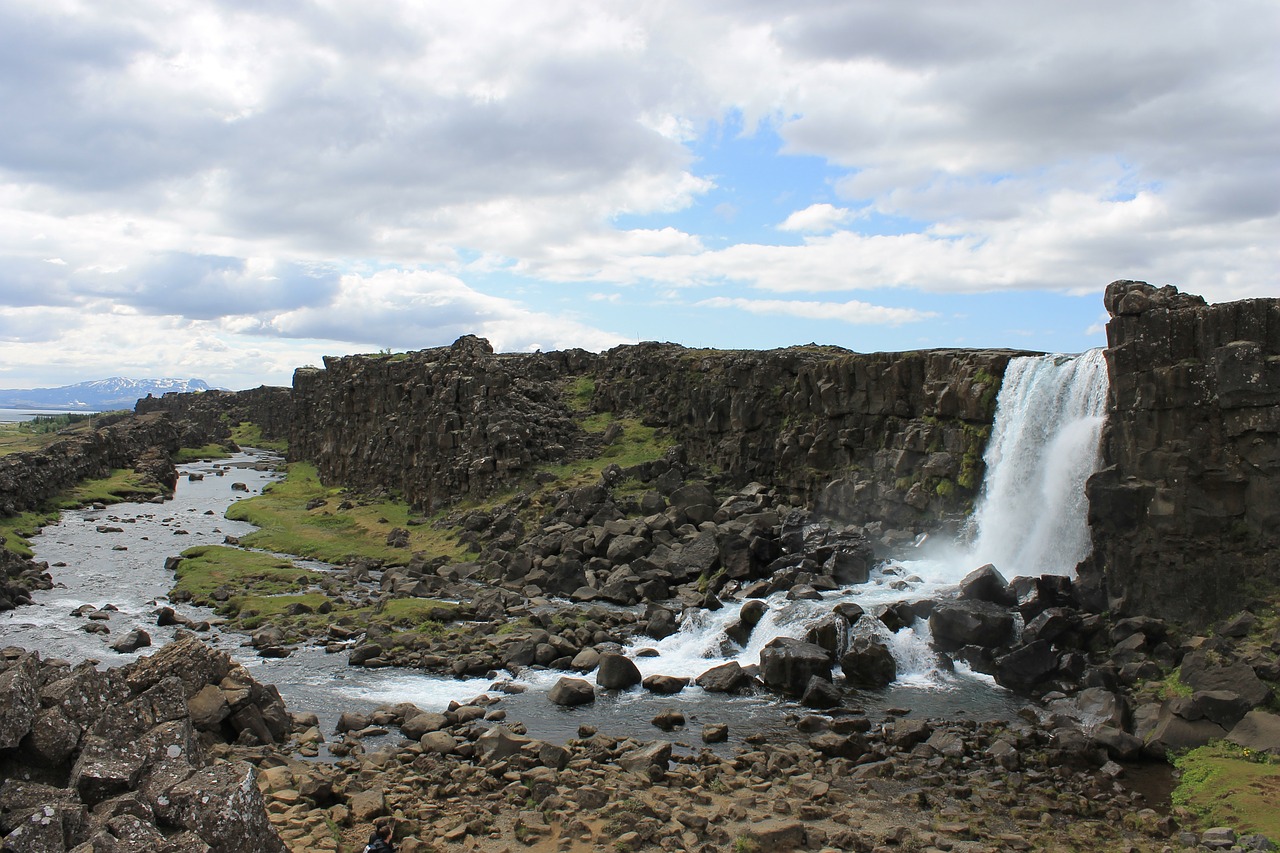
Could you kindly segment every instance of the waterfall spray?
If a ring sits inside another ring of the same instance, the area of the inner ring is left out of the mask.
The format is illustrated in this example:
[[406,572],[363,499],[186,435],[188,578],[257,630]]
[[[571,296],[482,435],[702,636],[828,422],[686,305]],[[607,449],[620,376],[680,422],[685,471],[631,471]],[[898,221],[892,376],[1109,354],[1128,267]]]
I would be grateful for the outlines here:
[[1100,463],[1100,435],[1105,417],[1108,382],[1103,350],[1095,349],[1074,357],[1059,355],[1015,358],[1009,362],[999,396],[993,432],[985,456],[987,473],[974,519],[976,534],[972,551],[974,558],[994,564],[1005,576],[1073,573],[1076,565],[1091,552],[1084,484]]

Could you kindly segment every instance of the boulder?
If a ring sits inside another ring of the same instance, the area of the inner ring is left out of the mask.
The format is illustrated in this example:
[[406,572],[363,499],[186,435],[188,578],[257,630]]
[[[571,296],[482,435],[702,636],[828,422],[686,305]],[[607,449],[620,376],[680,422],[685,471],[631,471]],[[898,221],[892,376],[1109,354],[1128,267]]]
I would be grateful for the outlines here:
[[111,648],[118,653],[125,654],[133,653],[140,649],[151,645],[151,636],[146,632],[138,627],[126,633],[110,644]]
[[751,687],[752,679],[735,660],[730,662],[714,667],[698,676],[694,682],[708,692],[733,693],[741,692]]
[[624,770],[631,772],[647,772],[651,767],[655,767],[664,772],[669,769],[673,746],[670,742],[662,741],[656,741],[646,746],[632,750],[620,756],[617,760],[618,765]]
[[1029,689],[1050,675],[1057,667],[1058,655],[1049,642],[1038,640],[1032,643],[1020,646],[1009,653],[995,658],[996,678],[1003,686],[1022,690]]
[[1007,606],[1016,604],[1016,598],[1007,581],[994,565],[987,564],[968,574],[959,584],[959,600],[980,601]]
[[840,692],[828,679],[816,675],[812,676],[801,697],[801,704],[811,708],[832,708],[838,706],[842,699]]
[[591,684],[585,680],[567,677],[561,677],[548,693],[548,698],[552,703],[563,706],[577,706],[591,703],[595,701],[595,692]]
[[849,685],[862,688],[882,688],[892,683],[897,677],[896,662],[890,650],[877,636],[860,636],[854,638],[848,650],[840,659],[841,668],[845,678]]
[[645,677],[641,683],[645,690],[662,695],[672,695],[680,692],[690,683],[688,678],[657,674]]
[[27,655],[0,675],[0,750],[11,749],[17,746],[30,730],[40,706],[40,697],[36,682],[36,664],[33,656]]
[[1280,715],[1260,710],[1252,710],[1229,731],[1228,740],[1242,747],[1258,752],[1280,755]]
[[762,680],[770,688],[791,696],[801,696],[812,677],[817,676],[830,680],[832,663],[830,653],[819,646],[792,638],[780,637],[772,641],[760,651],[760,667]]
[[641,683],[642,677],[638,668],[632,660],[621,654],[615,653],[601,654],[599,666],[596,673],[597,684],[606,689],[626,689]]
[[990,649],[1006,644],[1012,639],[1014,624],[1013,615],[1006,609],[986,601],[967,600],[938,603],[929,619],[929,624],[935,643],[945,650],[954,650],[964,646],[974,646]]
[[1180,675],[1182,681],[1197,691],[1228,691],[1239,696],[1252,708],[1264,704],[1273,693],[1258,677],[1253,668],[1243,661],[1226,662],[1220,663],[1215,661],[1208,651],[1198,650],[1185,656],[1181,664]]

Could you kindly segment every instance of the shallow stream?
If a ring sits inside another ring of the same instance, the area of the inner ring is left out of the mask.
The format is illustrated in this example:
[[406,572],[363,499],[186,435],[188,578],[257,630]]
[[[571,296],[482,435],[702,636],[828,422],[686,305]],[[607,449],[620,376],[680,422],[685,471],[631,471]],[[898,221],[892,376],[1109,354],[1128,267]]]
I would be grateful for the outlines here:
[[[104,666],[118,666],[171,640],[174,629],[157,627],[155,616],[174,580],[164,561],[197,544],[221,544],[226,536],[244,536],[253,526],[223,517],[232,501],[256,494],[276,476],[272,457],[250,452],[225,460],[184,465],[174,499],[161,504],[129,503],[70,511],[32,540],[37,559],[50,562],[56,588],[34,594],[34,605],[0,614],[0,643],[39,650],[43,656],[75,660],[96,659]],[[346,710],[369,710],[383,703],[410,701],[429,711],[443,709],[451,700],[466,701],[485,691],[499,697],[509,719],[523,721],[532,736],[559,742],[575,736],[580,724],[594,725],[602,731],[646,738],[663,736],[649,721],[667,708],[683,712],[689,724],[673,736],[696,747],[703,723],[728,723],[731,747],[750,734],[795,735],[786,718],[808,712],[797,704],[771,697],[729,697],[692,687],[675,696],[659,696],[640,689],[604,696],[591,706],[569,709],[550,704],[545,693],[562,673],[529,672],[515,683],[526,691],[511,696],[490,691],[491,679],[457,680],[393,668],[371,670],[347,666],[345,654],[327,655],[321,648],[301,647],[286,659],[263,659],[247,646],[243,635],[213,630],[207,639],[250,668],[258,680],[276,685],[291,710],[317,712],[327,733]],[[643,673],[694,676],[728,659],[757,663],[760,646],[776,635],[802,636],[806,625],[830,610],[838,596],[870,605],[903,597],[920,598],[953,581],[948,575],[898,591],[900,576],[888,572],[864,587],[844,589],[821,602],[789,602],[777,595],[746,650],[725,644],[722,629],[736,615],[738,604],[689,619],[681,632],[660,642],[642,641],[660,655],[636,659]],[[848,701],[875,721],[894,708],[920,718],[1009,719],[1024,703],[983,676],[937,671],[922,626],[891,636],[902,676],[890,689],[853,694]],[[107,644],[136,626],[149,632],[155,645],[130,655],[116,654]],[[97,608],[113,605],[108,636],[85,633],[86,619],[73,612],[86,603]],[[198,620],[213,616],[202,608],[172,604],[177,611]],[[249,491],[233,491],[232,483],[243,483]]]

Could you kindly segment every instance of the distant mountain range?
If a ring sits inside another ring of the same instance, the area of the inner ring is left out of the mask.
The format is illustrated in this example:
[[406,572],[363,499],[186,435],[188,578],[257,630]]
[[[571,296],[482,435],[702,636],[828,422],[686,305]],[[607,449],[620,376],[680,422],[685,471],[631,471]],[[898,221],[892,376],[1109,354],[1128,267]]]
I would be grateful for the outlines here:
[[0,390],[0,408],[20,408],[53,409],[71,411],[104,411],[133,408],[137,400],[150,394],[158,396],[168,392],[189,392],[210,390],[210,386],[201,379],[133,379],[114,377],[54,388],[43,388],[20,390]]

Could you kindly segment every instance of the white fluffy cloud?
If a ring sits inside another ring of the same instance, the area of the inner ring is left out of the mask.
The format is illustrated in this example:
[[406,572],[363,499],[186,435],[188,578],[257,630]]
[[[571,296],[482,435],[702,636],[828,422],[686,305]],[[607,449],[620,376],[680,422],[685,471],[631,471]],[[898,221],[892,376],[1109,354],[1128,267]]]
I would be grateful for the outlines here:
[[832,320],[855,325],[875,325],[884,324],[896,326],[923,320],[936,315],[930,312],[880,306],[859,301],[837,302],[826,302],[791,300],[763,300],[721,297],[715,297],[697,303],[708,308],[732,308],[767,316],[791,316],[814,320]]
[[[866,0],[710,0],[592,3],[576,0],[337,4],[58,0],[0,5],[0,333],[7,374],[20,383],[74,381],[96,362],[134,364],[147,374],[203,363],[226,384],[253,384],[270,366],[325,342],[332,351],[445,344],[457,333],[489,334],[501,349],[616,344],[611,288],[749,287],[757,294],[702,308],[765,306],[777,317],[812,318],[812,306],[850,306],[848,317],[867,316],[855,293],[892,287],[918,295],[916,313],[928,315],[928,295],[1000,290],[1090,292],[1121,276],[1175,284],[1218,300],[1280,293],[1280,104],[1272,93],[1280,8],[1268,0],[1042,4],[995,0],[888,4]],[[744,186],[751,168],[732,173],[698,142],[740,121],[744,134],[777,134],[780,157],[816,158],[826,173],[754,222]],[[561,308],[556,290],[566,282],[592,282],[595,296]],[[104,315],[139,329],[137,342],[99,333]],[[88,361],[48,359],[50,339]]]

